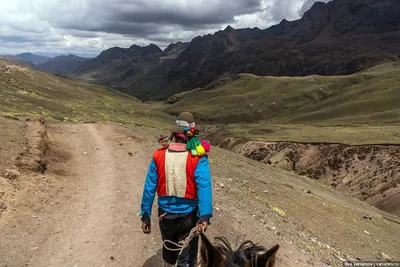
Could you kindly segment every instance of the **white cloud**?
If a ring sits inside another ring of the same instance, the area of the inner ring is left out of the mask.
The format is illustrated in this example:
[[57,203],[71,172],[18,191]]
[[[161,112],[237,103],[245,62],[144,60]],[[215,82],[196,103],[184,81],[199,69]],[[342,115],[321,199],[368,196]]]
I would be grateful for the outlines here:
[[98,52],[114,46],[128,47],[133,44],[146,45],[153,43],[165,48],[170,42],[183,41],[189,41],[196,36],[211,33],[224,28],[229,24],[235,28],[252,27],[265,28],[274,24],[285,18],[291,20],[299,18],[304,10],[312,5],[316,0],[196,0],[80,0],[33,0],[29,1],[21,0],[2,1],[0,11],[0,53],[15,53],[29,51],[49,51],[53,52],[74,51]]

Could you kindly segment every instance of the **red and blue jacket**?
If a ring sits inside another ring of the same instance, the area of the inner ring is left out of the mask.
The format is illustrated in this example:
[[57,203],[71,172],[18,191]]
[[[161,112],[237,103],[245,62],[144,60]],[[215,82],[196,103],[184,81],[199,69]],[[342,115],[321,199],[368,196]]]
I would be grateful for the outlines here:
[[192,156],[190,152],[173,152],[166,149],[161,149],[156,151],[150,164],[146,178],[141,205],[141,215],[143,221],[149,221],[151,216],[152,207],[156,193],[158,196],[158,205],[163,211],[174,214],[188,214],[198,207],[198,213],[199,221],[206,221],[209,223],[213,213],[212,208],[212,185],[208,157],[204,156],[200,157],[196,156]]

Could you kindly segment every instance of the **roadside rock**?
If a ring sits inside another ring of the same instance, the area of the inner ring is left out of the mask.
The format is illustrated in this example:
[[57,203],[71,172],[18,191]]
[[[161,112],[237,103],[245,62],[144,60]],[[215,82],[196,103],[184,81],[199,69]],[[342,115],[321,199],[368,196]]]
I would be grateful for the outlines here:
[[378,252],[377,258],[378,260],[391,261],[392,259],[391,257],[386,254],[382,252],[380,252],[379,254]]
[[7,210],[7,204],[2,201],[0,201],[0,215],[3,211]]
[[21,173],[18,170],[14,169],[6,169],[5,172],[5,176],[4,174],[5,178],[6,178],[10,180],[14,180],[18,178],[18,175],[19,177]]

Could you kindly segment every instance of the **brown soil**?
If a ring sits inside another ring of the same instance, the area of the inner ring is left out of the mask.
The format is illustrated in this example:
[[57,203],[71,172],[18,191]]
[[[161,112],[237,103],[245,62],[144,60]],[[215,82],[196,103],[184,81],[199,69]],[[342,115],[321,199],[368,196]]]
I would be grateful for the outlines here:
[[0,116],[0,138],[1,142],[0,149],[0,219],[2,216],[2,214],[8,210],[10,204],[9,203],[13,197],[13,188],[12,184],[14,180],[18,177],[20,173],[15,164],[15,158],[24,150],[25,144],[25,128],[25,124],[19,121],[7,119]]
[[0,219],[3,212],[7,211],[15,200],[17,193],[22,185],[31,186],[33,182],[29,180],[25,174],[30,171],[35,171],[40,172],[45,170],[46,166],[45,154],[47,146],[46,135],[47,137],[46,126],[44,120],[40,118],[32,117],[16,117],[6,116],[0,118],[0,123],[2,127],[0,131],[0,138],[1,142],[0,151]]
[[26,124],[18,119],[6,118],[0,116],[0,138],[1,142],[0,151],[0,168],[4,170],[5,169],[10,168],[14,166],[16,157],[26,149],[26,145],[25,132]]
[[[13,198],[8,204],[8,208],[0,218],[0,267],[29,266],[132,266],[152,267],[161,265],[161,242],[156,217],[153,217],[153,232],[149,235],[142,234],[140,228],[140,203],[146,172],[154,150],[158,148],[156,140],[158,133],[152,129],[98,123],[94,124],[60,124],[47,126],[48,147],[44,155],[47,162],[45,173],[23,170],[16,180],[8,181],[12,186],[1,190],[13,192]],[[221,235],[226,236],[234,245],[248,238],[270,248],[277,243],[281,245],[277,258],[277,267],[342,266],[342,261],[355,259],[374,260],[382,253],[394,259],[398,258],[400,225],[395,223],[399,218],[376,209],[365,203],[350,197],[342,196],[338,192],[290,172],[279,170],[228,151],[213,147],[209,158],[213,177],[214,218],[207,234],[210,238]],[[33,136],[25,133],[29,144]],[[372,220],[362,219],[367,214],[371,216]],[[154,212],[157,206],[155,201]]]
[[[160,246],[153,236],[140,235],[140,221],[138,216],[143,180],[151,154],[148,154],[144,147],[122,132],[115,125],[102,125],[86,124],[84,125],[61,125],[48,127],[49,147],[46,152],[47,168],[43,174],[31,172],[21,175],[16,191],[14,200],[0,221],[1,234],[0,239],[0,266],[122,266],[143,266],[148,258],[155,254]],[[35,142],[35,135],[27,135],[30,142]],[[127,153],[132,151],[135,155],[134,161]],[[30,183],[23,182],[30,179]]]
[[321,181],[326,184],[388,212],[400,215],[400,146],[396,145],[373,145],[351,146],[341,144],[278,142],[246,141],[244,138],[229,138],[221,142],[220,146],[250,158],[284,170],[293,171],[300,175],[306,176]]
[[24,152],[20,153],[16,160],[16,166],[22,169],[30,170],[31,171],[44,173],[47,167],[47,161],[45,157],[46,152],[48,148],[47,123],[43,117],[39,117],[41,118],[27,119],[26,118],[27,130],[26,134],[27,138],[27,148]]

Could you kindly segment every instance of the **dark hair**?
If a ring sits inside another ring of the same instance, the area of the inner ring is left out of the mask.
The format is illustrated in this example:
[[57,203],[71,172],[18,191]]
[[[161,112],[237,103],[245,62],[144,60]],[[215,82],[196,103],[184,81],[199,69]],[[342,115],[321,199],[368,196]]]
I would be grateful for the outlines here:
[[187,142],[187,138],[184,138],[184,134],[182,133],[173,133],[173,137],[175,140],[175,142],[180,143],[185,143]]
[[[225,256],[227,260],[225,263],[226,266],[232,266],[245,267],[247,261],[252,260],[257,261],[256,255],[267,252],[264,247],[254,244],[252,241],[248,240],[244,242],[239,246],[237,250],[234,250],[229,243],[229,241],[224,237],[215,237],[216,243],[216,248],[221,254]],[[257,262],[256,265],[257,267]]]
[[262,246],[257,245],[250,241],[249,240],[242,243],[237,250],[233,250],[227,239],[223,237],[219,237],[215,238],[216,242],[214,246],[204,234],[201,235],[202,243],[200,260],[197,266],[203,266],[212,267],[216,266],[237,267],[245,267],[247,263],[252,267],[270,267],[274,266],[276,253],[280,245],[276,245],[269,250]]

